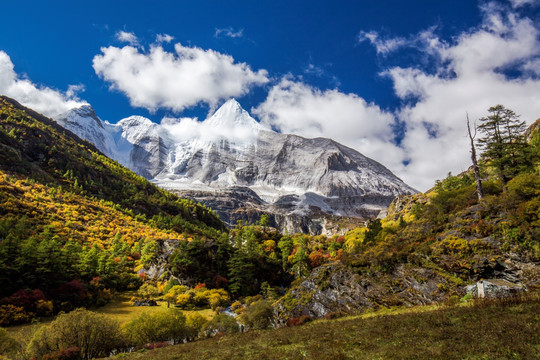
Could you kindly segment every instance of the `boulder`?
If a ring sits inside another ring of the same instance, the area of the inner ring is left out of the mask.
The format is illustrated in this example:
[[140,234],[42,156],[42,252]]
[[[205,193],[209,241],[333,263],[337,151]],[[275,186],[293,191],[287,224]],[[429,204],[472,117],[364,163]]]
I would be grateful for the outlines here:
[[475,297],[482,298],[505,298],[514,296],[517,294],[526,290],[525,286],[521,284],[516,284],[503,279],[487,279],[485,280],[480,280],[475,284],[467,286],[466,290],[468,294],[470,294]]
[[157,302],[154,300],[136,300],[138,301],[134,301],[133,305],[136,306],[157,306]]

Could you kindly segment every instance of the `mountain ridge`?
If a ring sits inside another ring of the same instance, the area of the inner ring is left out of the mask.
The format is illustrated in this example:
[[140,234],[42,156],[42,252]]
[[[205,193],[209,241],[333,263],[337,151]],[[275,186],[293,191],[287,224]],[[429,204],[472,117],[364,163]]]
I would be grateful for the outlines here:
[[[194,119],[164,119],[159,125],[143,117],[131,116],[113,124],[102,122],[88,131],[78,125],[80,110],[76,109],[56,117],[57,121],[84,138],[94,142],[106,154],[161,187],[203,202],[213,193],[236,187],[247,187],[265,202],[256,209],[246,207],[246,211],[270,214],[272,224],[290,232],[306,231],[306,227],[292,225],[285,228],[277,220],[276,215],[294,217],[298,215],[338,216],[362,219],[374,217],[398,195],[416,193],[416,190],[407,185],[381,164],[331,139],[323,138],[308,139],[297,135],[276,133],[259,123],[232,98],[219,108],[212,116],[201,122]],[[233,225],[239,220],[245,220],[223,212],[223,204],[213,202],[213,209],[229,220],[227,224]],[[302,196],[311,193],[319,197],[316,201],[301,201]],[[89,111],[90,120],[81,121],[85,124],[92,124],[95,119]],[[194,192],[208,192],[203,196],[195,197]],[[238,201],[236,206],[242,206],[242,201]]]

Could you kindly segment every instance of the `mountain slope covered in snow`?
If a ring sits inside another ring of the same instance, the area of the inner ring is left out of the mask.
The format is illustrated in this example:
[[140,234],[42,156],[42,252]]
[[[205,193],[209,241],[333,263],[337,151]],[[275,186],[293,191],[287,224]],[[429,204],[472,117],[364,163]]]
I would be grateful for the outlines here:
[[160,125],[140,116],[132,116],[113,124],[101,121],[90,107],[83,106],[56,117],[56,121],[81,137],[95,144],[102,152],[162,187],[201,201],[214,208],[227,223],[233,224],[238,220],[253,220],[265,212],[271,215],[272,222],[283,230],[317,232],[324,231],[324,222],[329,216],[356,218],[374,217],[398,195],[416,192],[382,165],[352,149],[326,138],[307,139],[299,136],[274,132],[256,121],[234,100],[229,100],[210,117],[202,122],[192,119],[163,119]]

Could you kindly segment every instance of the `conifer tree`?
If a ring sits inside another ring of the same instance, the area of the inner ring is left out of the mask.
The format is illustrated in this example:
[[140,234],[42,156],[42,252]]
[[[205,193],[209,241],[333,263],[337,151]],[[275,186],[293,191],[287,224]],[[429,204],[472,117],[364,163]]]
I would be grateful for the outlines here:
[[504,189],[507,182],[521,170],[526,165],[527,161],[526,153],[528,145],[523,135],[526,129],[526,125],[524,121],[519,120],[519,116],[513,111],[504,107],[503,105],[497,105],[488,109],[489,115],[480,119],[480,124],[477,128],[485,135],[478,140],[480,147],[484,150],[483,154],[490,164],[495,170],[501,181]]

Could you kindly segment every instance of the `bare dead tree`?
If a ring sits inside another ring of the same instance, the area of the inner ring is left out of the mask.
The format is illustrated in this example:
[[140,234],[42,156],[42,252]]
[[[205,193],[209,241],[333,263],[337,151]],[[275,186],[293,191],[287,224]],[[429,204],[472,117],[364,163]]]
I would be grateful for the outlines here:
[[476,150],[474,142],[477,132],[476,126],[474,126],[474,134],[472,134],[470,126],[470,122],[469,117],[467,112],[467,121],[468,135],[470,140],[471,146],[471,159],[473,164],[473,168],[476,182],[476,186],[478,198],[480,200],[484,198],[479,168],[476,155]]

